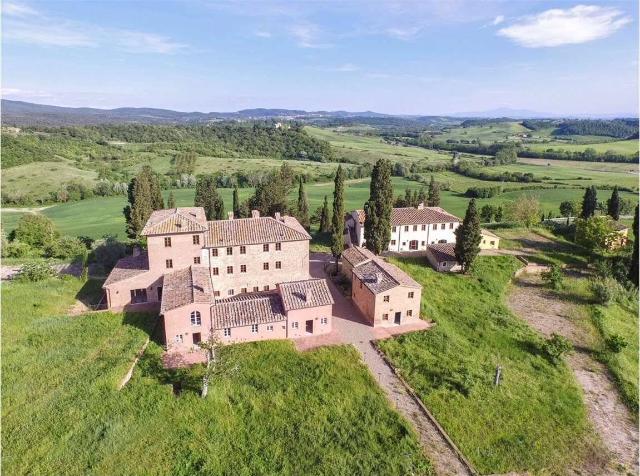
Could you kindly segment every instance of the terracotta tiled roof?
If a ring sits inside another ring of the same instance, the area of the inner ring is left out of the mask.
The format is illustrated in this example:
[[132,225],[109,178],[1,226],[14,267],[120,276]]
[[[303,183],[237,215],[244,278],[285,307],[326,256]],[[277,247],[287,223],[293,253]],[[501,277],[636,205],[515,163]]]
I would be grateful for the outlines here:
[[485,235],[490,237],[499,238],[499,237],[490,231],[486,229],[481,229],[481,235]]
[[375,254],[366,248],[354,246],[346,249],[342,252],[342,258],[347,260],[352,266],[356,266],[366,261],[375,257]]
[[322,306],[334,304],[334,302],[325,279],[311,279],[305,280],[278,284],[283,305],[285,311]]
[[205,247],[216,247],[291,241],[310,240],[310,236],[294,217],[284,217],[279,220],[271,217],[260,217],[258,218],[251,218],[213,221],[209,221],[209,230],[205,235]]
[[454,249],[455,245],[452,243],[444,243],[440,244],[436,244],[428,245],[427,251],[432,254],[438,263],[449,261],[453,261],[457,262]]
[[[460,222],[460,218],[456,217],[440,207],[426,207],[422,208],[410,207],[405,207],[401,208],[393,208],[391,215],[391,226],[413,225],[441,223]],[[361,224],[364,223],[365,217],[364,210],[356,210]]]
[[282,321],[286,320],[280,296],[276,293],[268,292],[270,293],[259,293],[241,294],[230,298],[219,300],[211,307],[211,312],[214,329],[218,329],[245,326],[252,324],[261,324]]
[[354,268],[353,272],[374,294],[378,294],[399,286],[403,286],[415,288],[421,288],[421,285],[414,280],[407,274],[394,265],[388,263],[380,258],[376,257]]
[[159,210],[154,211],[140,234],[146,236],[150,235],[189,232],[202,232],[207,230],[207,222],[203,207],[180,207],[176,208]]
[[207,303],[212,302],[212,294],[211,285],[208,268],[191,266],[165,275],[163,285],[162,299],[160,313],[181,307],[193,303]]
[[130,256],[120,259],[110,273],[103,285],[104,288],[110,285],[124,280],[129,279],[149,271],[148,256],[146,252],[136,256]]

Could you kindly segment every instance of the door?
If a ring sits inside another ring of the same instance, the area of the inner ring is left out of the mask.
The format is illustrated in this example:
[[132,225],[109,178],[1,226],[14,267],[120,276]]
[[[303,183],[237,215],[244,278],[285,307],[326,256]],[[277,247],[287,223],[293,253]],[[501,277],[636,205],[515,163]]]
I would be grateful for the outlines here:
[[158,301],[161,301],[162,299],[162,295],[163,287],[161,286],[157,288]]
[[305,329],[307,334],[313,334],[313,320],[307,320],[305,325]]
[[398,326],[401,322],[401,312],[396,312],[394,318],[394,324],[398,324]]
[[197,344],[201,342],[201,333],[193,333],[192,336],[193,340],[193,344]]
[[409,249],[412,250],[417,250],[418,248],[418,240],[411,240],[409,243]]

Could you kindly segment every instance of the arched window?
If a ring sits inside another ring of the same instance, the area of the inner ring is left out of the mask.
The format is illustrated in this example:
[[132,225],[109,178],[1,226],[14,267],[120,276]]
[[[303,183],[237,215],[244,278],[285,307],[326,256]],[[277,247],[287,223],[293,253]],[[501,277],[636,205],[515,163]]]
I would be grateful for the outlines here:
[[200,326],[201,324],[201,313],[198,311],[192,311],[191,314],[191,325],[196,326]]

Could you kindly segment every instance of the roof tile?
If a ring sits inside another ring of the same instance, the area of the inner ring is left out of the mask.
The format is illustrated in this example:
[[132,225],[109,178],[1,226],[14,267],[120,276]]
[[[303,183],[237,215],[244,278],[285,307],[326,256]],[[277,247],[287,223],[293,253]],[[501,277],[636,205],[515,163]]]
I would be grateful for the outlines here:
[[325,279],[311,279],[299,281],[282,283],[277,284],[279,289],[285,311],[330,305],[334,302]]
[[295,218],[286,216],[278,220],[271,217],[266,217],[209,221],[209,230],[205,235],[205,247],[216,247],[291,241],[310,240],[310,236],[298,222]]

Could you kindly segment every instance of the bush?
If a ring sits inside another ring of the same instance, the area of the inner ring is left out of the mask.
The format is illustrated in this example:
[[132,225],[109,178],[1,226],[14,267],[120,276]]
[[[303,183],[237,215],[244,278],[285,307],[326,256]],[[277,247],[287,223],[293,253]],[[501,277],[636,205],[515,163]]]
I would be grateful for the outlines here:
[[627,341],[621,336],[617,334],[613,334],[605,340],[605,344],[608,350],[614,353],[620,353],[623,349],[627,347],[628,345]]
[[563,284],[563,279],[564,277],[561,268],[557,265],[553,265],[549,270],[544,272],[541,274],[542,280],[554,290],[558,290],[562,288]]
[[560,335],[553,333],[550,338],[546,339],[545,343],[543,345],[543,349],[551,361],[556,364],[560,362],[563,355],[567,354],[573,350],[573,346],[570,341],[566,338]]
[[107,274],[115,265],[117,261],[127,255],[127,248],[125,244],[119,241],[113,236],[106,236],[104,239],[97,242],[93,251],[92,254],[93,261],[97,263]]
[[49,257],[65,259],[76,259],[82,256],[86,253],[87,249],[84,243],[76,237],[63,237],[45,247],[45,256]]
[[17,278],[18,280],[35,282],[36,281],[40,281],[56,275],[55,271],[48,263],[36,262],[31,262],[33,263],[28,263],[23,266]]
[[46,216],[39,214],[31,214],[27,213],[21,217],[11,237],[12,239],[26,243],[32,247],[42,249],[47,245],[57,240],[59,235],[52,221]]
[[18,241],[14,241],[6,244],[2,249],[2,257],[9,258],[20,258],[27,257],[36,255],[34,251],[29,244]]
[[590,288],[593,294],[594,300],[598,303],[604,305],[609,305],[617,296],[620,289],[620,286],[615,279],[609,277],[604,279],[592,280],[590,283]]

